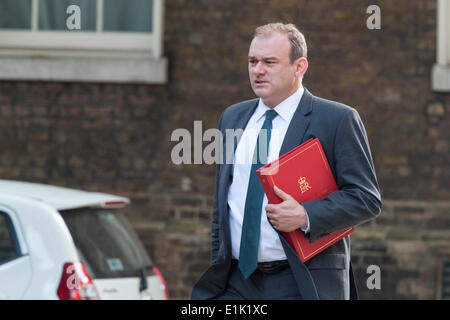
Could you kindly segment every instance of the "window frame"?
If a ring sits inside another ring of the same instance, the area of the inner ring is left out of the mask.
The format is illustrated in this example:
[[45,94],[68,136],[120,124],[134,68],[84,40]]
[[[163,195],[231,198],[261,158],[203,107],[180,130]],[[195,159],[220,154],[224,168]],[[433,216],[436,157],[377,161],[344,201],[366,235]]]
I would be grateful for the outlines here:
[[11,240],[14,246],[15,252],[15,257],[4,261],[0,260],[0,266],[20,258],[24,255],[22,251],[15,226],[11,216],[6,212],[5,211],[0,209],[0,220],[2,215],[4,215],[7,228],[8,228]]
[[437,20],[436,41],[436,62],[433,67],[431,83],[433,91],[442,92],[450,92],[450,2],[447,0],[438,0],[436,16]]
[[103,31],[103,0],[97,0],[97,31],[91,31],[42,31],[38,30],[38,0],[32,0],[32,13],[31,30],[9,29],[0,29],[0,80],[39,80],[62,81],[118,82],[155,83],[161,84],[167,82],[167,61],[163,54],[163,30],[164,0],[153,0],[152,32],[119,32]]

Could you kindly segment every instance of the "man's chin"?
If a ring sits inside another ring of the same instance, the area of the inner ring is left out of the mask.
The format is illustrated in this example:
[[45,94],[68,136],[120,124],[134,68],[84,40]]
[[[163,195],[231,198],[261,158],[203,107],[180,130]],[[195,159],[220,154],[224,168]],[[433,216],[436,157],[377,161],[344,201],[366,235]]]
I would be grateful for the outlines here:
[[262,99],[266,99],[266,98],[270,97],[270,91],[265,88],[260,88],[256,87],[258,88],[253,88],[255,95]]

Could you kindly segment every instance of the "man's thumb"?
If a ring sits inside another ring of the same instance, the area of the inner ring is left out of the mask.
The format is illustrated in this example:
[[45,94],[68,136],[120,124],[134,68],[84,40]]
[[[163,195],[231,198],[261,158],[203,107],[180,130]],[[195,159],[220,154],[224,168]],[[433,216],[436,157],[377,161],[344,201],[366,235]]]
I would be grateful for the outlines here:
[[276,186],[274,186],[274,190],[277,196],[279,196],[283,201],[291,199],[293,199],[294,198],[290,195],[286,193],[282,190]]

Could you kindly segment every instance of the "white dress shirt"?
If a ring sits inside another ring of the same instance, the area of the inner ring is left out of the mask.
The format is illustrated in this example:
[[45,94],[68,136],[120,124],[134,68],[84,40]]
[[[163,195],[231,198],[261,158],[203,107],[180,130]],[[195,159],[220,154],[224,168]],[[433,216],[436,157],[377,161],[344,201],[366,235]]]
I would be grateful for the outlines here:
[[[235,154],[233,170],[233,180],[230,186],[228,196],[228,203],[230,210],[230,218],[229,220],[231,235],[232,254],[235,259],[239,258],[241,235],[245,204],[254,150],[256,145],[258,134],[265,120],[265,112],[269,109],[260,98],[258,105],[255,111],[249,120],[236,149]],[[298,106],[304,92],[304,88],[301,84],[299,89],[293,94],[278,105],[274,109],[278,114],[272,121],[272,129],[268,155],[268,162],[274,161],[279,157],[279,153],[286,133],[291,120]],[[287,259],[278,235],[269,222],[266,214],[265,207],[268,203],[267,195],[264,195],[261,216],[261,230],[259,242],[258,257],[258,262],[281,260]],[[302,229],[305,233],[309,231],[309,220],[307,227]]]

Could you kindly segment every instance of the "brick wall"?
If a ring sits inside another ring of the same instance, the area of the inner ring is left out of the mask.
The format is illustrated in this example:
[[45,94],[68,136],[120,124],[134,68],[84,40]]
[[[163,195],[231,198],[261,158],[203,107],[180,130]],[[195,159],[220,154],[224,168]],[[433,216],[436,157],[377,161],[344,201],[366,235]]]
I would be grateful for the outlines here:
[[[209,264],[209,239],[215,167],[206,165],[174,165],[170,159],[171,148],[170,135],[177,127],[193,130],[193,120],[203,120],[203,130],[215,127],[221,112],[228,105],[254,96],[248,83],[246,57],[253,30],[257,25],[278,20],[295,22],[308,38],[310,67],[303,84],[314,94],[354,106],[359,112],[367,129],[385,205],[379,220],[358,228],[351,239],[358,283],[363,299],[439,298],[440,264],[450,253],[447,247],[450,192],[449,161],[450,122],[448,114],[450,95],[433,93],[430,89],[431,70],[436,55],[436,1],[422,0],[335,1],[321,0],[244,1],[166,0],[165,15],[164,51],[169,60],[169,81],[165,86],[145,85],[78,83],[0,82],[0,177],[41,182],[129,196],[133,202],[126,212],[149,252],[166,277],[172,299],[188,298],[193,282]],[[365,290],[366,269],[369,264],[379,265],[382,273],[382,290]],[[372,3],[381,7],[382,30],[366,29],[366,9]]]
[[[382,215],[377,219],[357,229],[352,236],[352,258],[356,276],[358,288],[363,299],[436,299],[441,297],[442,288],[442,263],[450,258],[450,201],[427,202],[423,201],[385,200]],[[368,289],[366,282],[371,273],[366,273],[369,265],[376,265],[380,267],[381,290]]]

